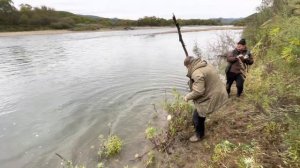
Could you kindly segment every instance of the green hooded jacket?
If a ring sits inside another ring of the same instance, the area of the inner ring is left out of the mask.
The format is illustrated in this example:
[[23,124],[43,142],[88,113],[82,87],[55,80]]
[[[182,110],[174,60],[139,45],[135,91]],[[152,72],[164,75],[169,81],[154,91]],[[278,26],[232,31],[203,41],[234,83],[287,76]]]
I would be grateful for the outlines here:
[[205,61],[200,59],[194,59],[189,67],[187,76],[191,79],[191,92],[186,95],[188,100],[193,100],[196,108],[198,112],[200,117],[205,117],[209,114],[217,110],[227,103],[228,99],[228,95],[226,90],[225,85],[221,80],[216,70],[213,66],[209,64]]

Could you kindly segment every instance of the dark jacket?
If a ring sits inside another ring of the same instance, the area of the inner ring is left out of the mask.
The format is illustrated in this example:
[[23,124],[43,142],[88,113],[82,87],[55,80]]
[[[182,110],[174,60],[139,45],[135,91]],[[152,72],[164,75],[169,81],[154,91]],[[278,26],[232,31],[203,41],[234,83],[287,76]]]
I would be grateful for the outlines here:
[[[254,61],[252,55],[250,51],[246,49],[247,50],[241,51],[241,52],[236,49],[235,49],[227,55],[228,68],[228,72],[231,72],[237,74],[243,74],[245,73],[246,65],[252,65]],[[248,58],[246,59],[243,57],[238,58],[239,55],[243,55],[244,56],[248,55]]]

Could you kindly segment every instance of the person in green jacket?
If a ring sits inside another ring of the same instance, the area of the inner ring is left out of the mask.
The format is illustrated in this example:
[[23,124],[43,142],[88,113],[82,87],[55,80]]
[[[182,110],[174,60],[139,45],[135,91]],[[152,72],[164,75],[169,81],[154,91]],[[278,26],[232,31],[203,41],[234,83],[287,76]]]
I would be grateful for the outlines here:
[[190,139],[191,142],[196,142],[200,140],[204,137],[205,133],[205,120],[208,114],[216,111],[224,105],[228,101],[228,96],[226,91],[225,84],[221,80],[217,71],[212,65],[208,64],[205,60],[201,60],[200,58],[195,58],[189,55],[184,61],[184,65],[186,66],[188,71],[187,75],[190,79],[190,88],[191,92],[187,94],[184,98],[185,101],[193,100],[195,106],[195,110],[193,114],[193,121],[195,129],[195,134]]

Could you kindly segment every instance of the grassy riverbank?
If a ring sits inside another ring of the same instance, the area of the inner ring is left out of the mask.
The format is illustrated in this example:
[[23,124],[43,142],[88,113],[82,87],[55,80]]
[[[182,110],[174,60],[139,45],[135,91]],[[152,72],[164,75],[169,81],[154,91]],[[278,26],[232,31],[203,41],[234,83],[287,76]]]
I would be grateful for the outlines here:
[[[168,167],[172,168],[193,167],[197,168],[201,167],[205,168],[210,167],[238,167],[242,168],[271,167],[300,167],[300,104],[300,93],[299,89],[300,77],[300,71],[299,66],[300,60],[300,21],[299,14],[295,12],[298,8],[299,4],[295,5],[293,0],[283,1],[274,0],[272,5],[265,2],[261,6],[260,11],[253,20],[249,20],[242,36],[246,37],[255,56],[255,63],[250,69],[246,81],[245,93],[243,97],[237,98],[232,95],[229,104],[220,111],[209,116],[206,125],[207,134],[204,140],[198,143],[189,143],[187,138],[193,134],[193,127],[188,127],[178,130],[172,142],[163,152],[156,151],[156,161],[153,161],[152,167]],[[190,119],[186,118],[187,121],[181,123],[190,123]],[[182,101],[182,99],[176,99],[176,101]],[[172,123],[168,126],[174,127]],[[174,112],[169,111],[170,115]]]

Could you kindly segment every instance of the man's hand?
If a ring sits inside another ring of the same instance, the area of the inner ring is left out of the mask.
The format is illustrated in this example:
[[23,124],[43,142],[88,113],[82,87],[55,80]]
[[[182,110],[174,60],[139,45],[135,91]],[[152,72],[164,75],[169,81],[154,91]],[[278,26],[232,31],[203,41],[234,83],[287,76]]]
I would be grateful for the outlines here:
[[237,56],[237,59],[243,62],[245,61],[245,60],[244,56],[240,54],[240,55]]
[[185,102],[188,102],[187,96],[185,96],[184,99]]

